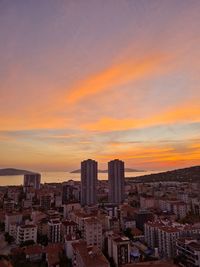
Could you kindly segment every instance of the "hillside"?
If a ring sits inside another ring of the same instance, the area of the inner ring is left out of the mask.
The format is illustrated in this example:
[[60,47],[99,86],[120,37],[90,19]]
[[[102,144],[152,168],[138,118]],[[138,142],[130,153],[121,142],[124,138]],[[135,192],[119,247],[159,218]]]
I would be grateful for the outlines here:
[[20,175],[29,174],[33,173],[33,172],[25,170],[10,168],[3,168],[5,169],[0,169],[0,176],[5,176]]
[[129,182],[131,178],[135,182],[152,182],[167,181],[171,181],[190,182],[200,182],[200,166],[193,166],[195,167],[191,167],[180,169],[174,170],[160,173],[147,175],[136,177],[129,178]]

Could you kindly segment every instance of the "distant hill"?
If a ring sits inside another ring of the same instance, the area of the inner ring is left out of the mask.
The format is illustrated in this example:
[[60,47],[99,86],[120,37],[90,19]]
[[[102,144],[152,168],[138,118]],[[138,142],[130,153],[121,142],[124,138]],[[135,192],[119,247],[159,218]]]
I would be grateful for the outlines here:
[[19,175],[30,174],[35,173],[30,171],[25,170],[10,168],[3,168],[5,169],[0,169],[0,176],[6,176]]
[[[125,168],[125,172],[146,172],[144,170],[140,170],[129,168]],[[71,173],[81,173],[81,170],[79,169],[75,170],[70,172]],[[98,173],[106,173],[109,171],[107,170],[98,170]]]
[[180,169],[178,169],[170,171],[159,173],[141,176],[129,178],[129,182],[131,178],[135,182],[150,182],[169,181],[188,182],[200,182],[200,166],[195,166],[186,168]]

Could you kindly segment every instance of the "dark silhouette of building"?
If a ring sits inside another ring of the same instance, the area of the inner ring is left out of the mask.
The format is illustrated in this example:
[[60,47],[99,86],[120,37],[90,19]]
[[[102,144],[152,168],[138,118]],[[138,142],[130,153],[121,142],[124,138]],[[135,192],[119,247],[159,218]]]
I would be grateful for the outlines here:
[[116,159],[111,161],[108,164],[108,175],[109,193],[109,201],[110,203],[119,204],[123,202],[124,200],[124,162],[120,160]]
[[82,162],[81,163],[81,205],[93,205],[97,204],[97,173],[98,171],[97,166],[97,162],[91,159],[89,159]]
[[25,174],[24,177],[24,186],[25,188],[30,187],[34,188],[35,189],[40,189],[41,177],[42,176],[38,173],[35,173],[31,174]]

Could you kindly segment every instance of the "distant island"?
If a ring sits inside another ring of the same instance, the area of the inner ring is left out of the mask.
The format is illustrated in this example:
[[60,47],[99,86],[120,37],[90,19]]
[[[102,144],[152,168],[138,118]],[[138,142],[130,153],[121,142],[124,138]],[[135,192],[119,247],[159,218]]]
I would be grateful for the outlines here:
[[[147,172],[144,170],[140,170],[129,168],[125,168],[125,172]],[[71,173],[81,173],[81,170],[79,169],[75,170],[70,172]],[[107,170],[98,170],[98,173],[106,173],[109,171]]]
[[11,168],[3,168],[5,169],[0,169],[0,176],[9,176],[22,175],[29,174],[33,174],[34,172],[26,170],[17,169]]

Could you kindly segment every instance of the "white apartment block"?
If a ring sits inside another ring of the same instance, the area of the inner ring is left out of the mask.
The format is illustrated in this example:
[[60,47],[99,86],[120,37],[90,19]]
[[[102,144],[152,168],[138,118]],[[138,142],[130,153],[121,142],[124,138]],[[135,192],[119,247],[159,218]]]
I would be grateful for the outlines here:
[[161,257],[168,258],[172,258],[176,256],[176,243],[177,239],[183,236],[188,235],[196,234],[200,233],[200,228],[192,226],[193,225],[185,225],[177,223],[173,223],[173,224],[169,221],[156,221],[154,222],[147,222],[144,227],[145,231],[145,240],[150,247],[153,248],[158,247],[158,250]]
[[62,224],[59,219],[53,219],[48,222],[48,236],[49,242],[53,243],[57,243],[61,242],[61,228]]
[[143,209],[147,209],[154,208],[156,203],[155,198],[153,197],[140,196],[140,208]]
[[144,223],[144,231],[145,241],[150,248],[157,248],[158,246],[158,231],[159,227],[161,227],[165,225],[163,221],[159,220],[151,222]]
[[181,234],[181,229],[176,227],[164,226],[160,228],[158,228],[158,250],[161,257],[168,258],[172,258],[176,256],[176,242],[177,238],[179,238]]
[[75,221],[68,220],[66,220],[62,222],[62,233],[63,237],[65,235],[75,235],[78,229],[78,227],[77,223],[73,222]]
[[19,225],[17,228],[16,239],[16,243],[19,244],[23,243],[24,242],[32,240],[33,241],[36,243],[37,241],[37,226],[35,225]]
[[81,210],[81,206],[80,203],[67,203],[69,204],[64,204],[64,214],[63,214],[65,219],[69,219],[70,215],[70,213],[75,212],[73,211]]
[[92,246],[96,245],[97,247],[102,248],[102,238],[103,240],[102,233],[102,225],[100,221],[95,217],[91,217],[84,220],[84,231],[83,235],[84,239],[86,242],[88,246]]
[[173,213],[178,216],[176,217],[180,219],[185,218],[188,212],[188,207],[186,203],[182,202],[175,202],[177,203],[173,203],[172,208]]
[[184,261],[187,266],[196,267],[196,266],[200,266],[200,241],[193,237],[188,237],[184,238],[179,238],[176,242],[177,255],[180,256],[181,259],[184,258]]
[[162,199],[158,199],[158,206],[162,211],[166,211],[174,213],[177,217],[179,219],[181,219],[185,217],[190,209],[189,204],[184,203],[186,202],[181,201],[165,199],[161,198]]
[[127,237],[115,234],[110,234],[112,235],[108,235],[108,256],[112,258],[114,262],[117,267],[125,264],[130,263],[130,241]]
[[10,232],[10,227],[13,227],[13,224],[20,224],[22,221],[22,214],[20,213],[13,213],[11,214],[6,214],[5,217],[5,232],[11,233]]

